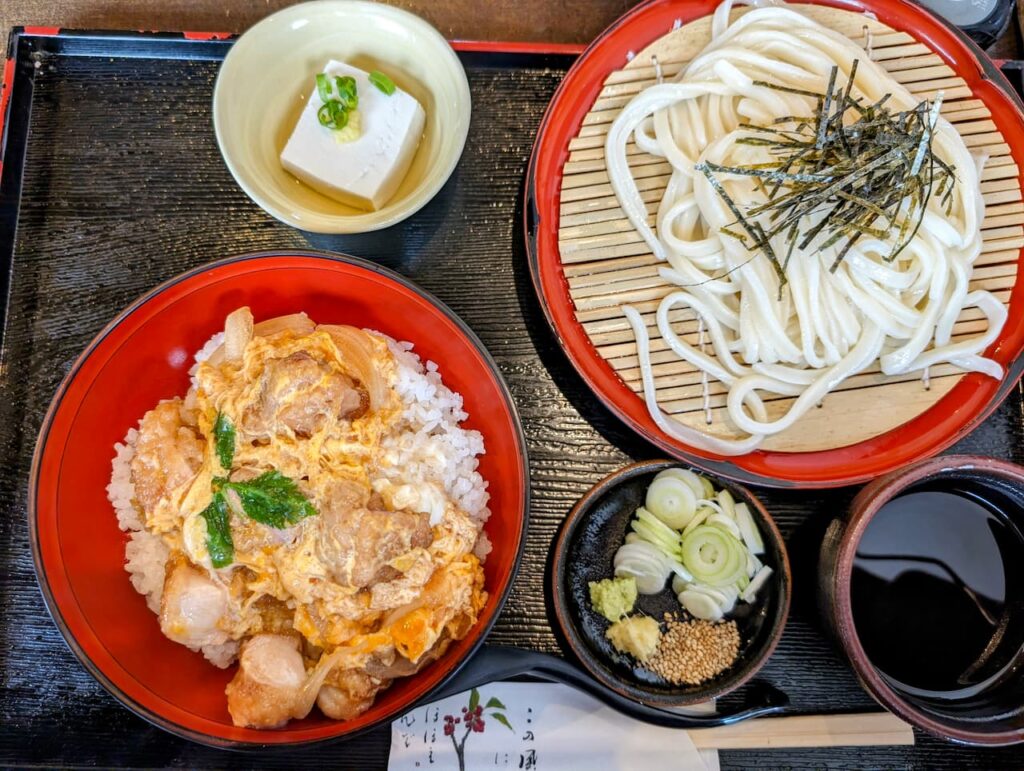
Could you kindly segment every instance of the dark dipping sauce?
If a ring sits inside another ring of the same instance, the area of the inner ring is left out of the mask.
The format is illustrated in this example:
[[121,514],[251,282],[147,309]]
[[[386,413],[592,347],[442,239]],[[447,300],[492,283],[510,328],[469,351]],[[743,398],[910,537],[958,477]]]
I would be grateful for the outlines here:
[[1003,683],[1020,667],[1024,637],[1024,539],[1017,523],[1024,522],[1020,504],[1001,492],[975,483],[957,481],[937,487],[919,486],[885,504],[868,524],[856,552],[851,584],[851,600],[856,633],[871,663],[897,690],[926,699],[968,699]]

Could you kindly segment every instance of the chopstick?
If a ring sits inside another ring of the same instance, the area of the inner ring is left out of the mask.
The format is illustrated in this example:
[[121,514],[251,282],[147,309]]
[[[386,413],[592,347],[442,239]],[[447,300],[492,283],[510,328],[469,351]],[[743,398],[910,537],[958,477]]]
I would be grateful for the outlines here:
[[761,718],[729,725],[690,731],[689,735],[697,749],[714,749],[725,750],[812,747],[914,745],[914,734],[910,725],[887,711],[866,713],[823,715],[807,715],[773,718]]

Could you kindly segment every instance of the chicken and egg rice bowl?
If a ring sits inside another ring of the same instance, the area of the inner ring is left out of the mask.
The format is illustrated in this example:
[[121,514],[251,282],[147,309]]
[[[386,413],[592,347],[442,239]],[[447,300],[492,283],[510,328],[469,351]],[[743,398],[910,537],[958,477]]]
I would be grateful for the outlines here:
[[201,652],[217,666],[240,665],[226,690],[228,709],[235,725],[268,729],[307,715],[315,703],[329,718],[345,720],[364,712],[393,679],[413,674],[470,632],[487,598],[481,564],[490,548],[482,527],[488,515],[486,483],[475,468],[485,447],[480,433],[462,428],[462,397],[445,387],[434,363],[422,363],[411,347],[375,331],[316,324],[302,313],[254,324],[248,307],[229,314],[224,327],[197,355],[188,394],[156,404],[116,447],[108,496],[128,537],[125,554],[131,582],[159,618],[161,630],[170,639]]

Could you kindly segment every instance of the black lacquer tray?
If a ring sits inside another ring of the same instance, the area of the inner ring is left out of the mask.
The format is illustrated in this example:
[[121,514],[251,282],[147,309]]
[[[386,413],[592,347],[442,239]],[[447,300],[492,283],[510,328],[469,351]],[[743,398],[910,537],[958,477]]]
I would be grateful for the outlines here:
[[[574,57],[566,50],[514,46],[464,46],[460,54],[469,74],[475,112],[463,162],[437,198],[414,217],[391,229],[362,236],[326,237],[294,231],[265,214],[237,188],[217,153],[210,112],[214,78],[231,40],[155,33],[90,33],[31,28],[13,32],[0,106],[9,104],[0,158],[0,293],[4,315],[0,391],[0,765],[149,767],[153,766],[385,768],[390,737],[387,729],[347,742],[301,751],[253,756],[208,749],[179,740],[144,722],[117,704],[73,658],[47,614],[34,578],[27,537],[26,482],[36,435],[48,402],[76,355],[103,325],[134,298],[177,273],[223,256],[277,248],[316,248],[357,254],[401,272],[441,298],[472,326],[501,366],[522,414],[531,458],[533,505],[526,553],[513,593],[489,641],[560,653],[544,590],[550,543],[569,508],[596,480],[632,460],[657,457],[657,451],[629,432],[592,397],[557,347],[533,294],[520,227],[523,174],[542,111]],[[876,708],[824,635],[813,592],[818,544],[827,522],[855,493],[848,490],[761,493],[789,543],[796,592],[789,626],[763,677],[787,692],[798,712],[861,711]],[[722,767],[814,767],[1017,768],[1023,763],[1020,749],[974,751],[918,735],[917,747],[723,752]],[[985,454],[1024,463],[1024,427],[1019,389],[983,426],[951,451]]]

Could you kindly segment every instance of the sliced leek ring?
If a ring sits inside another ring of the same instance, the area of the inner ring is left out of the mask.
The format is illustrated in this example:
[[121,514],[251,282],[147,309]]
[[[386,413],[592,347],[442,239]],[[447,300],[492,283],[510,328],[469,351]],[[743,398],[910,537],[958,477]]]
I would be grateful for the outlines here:
[[645,505],[648,511],[667,526],[679,530],[685,527],[692,519],[696,510],[697,497],[688,483],[675,476],[658,476],[649,486],[646,494]]
[[704,583],[714,586],[723,586],[734,584],[742,577],[746,578],[746,553],[741,543],[720,528],[708,525],[701,525],[684,537],[682,547],[682,562],[699,583]]
[[655,476],[654,481],[657,481],[662,478],[675,478],[681,480],[691,488],[696,500],[705,497],[705,486],[702,478],[695,473],[686,469],[675,467],[663,470]]

